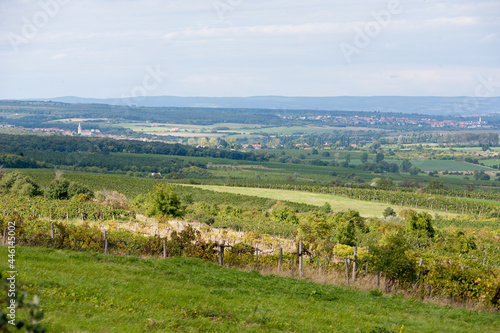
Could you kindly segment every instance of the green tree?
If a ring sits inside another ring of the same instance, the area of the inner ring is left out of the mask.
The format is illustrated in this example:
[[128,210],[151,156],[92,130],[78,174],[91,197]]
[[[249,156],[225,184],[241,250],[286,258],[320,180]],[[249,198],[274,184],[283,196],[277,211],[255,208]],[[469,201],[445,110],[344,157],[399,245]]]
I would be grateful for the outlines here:
[[412,167],[408,170],[409,174],[414,175],[418,175],[418,174],[420,171],[420,169],[416,167]]
[[383,212],[384,219],[385,218],[386,218],[390,216],[396,216],[396,212],[391,207],[387,207]]
[[21,173],[15,172],[11,172],[6,174],[1,178],[0,183],[0,192],[20,195],[25,196],[32,196],[41,195],[42,193],[39,187],[32,178]]
[[176,217],[180,217],[184,216],[185,212],[184,207],[182,207],[180,198],[176,194],[173,187],[171,185],[164,183],[156,184],[152,191],[149,192],[148,197],[146,201],[146,215],[149,217],[157,217],[161,218]]
[[346,212],[341,212],[334,214],[334,221],[335,229],[334,236],[335,240],[341,244],[353,246],[357,245],[359,233],[367,233],[368,229],[365,223],[365,219],[361,217],[358,211],[349,210]]
[[385,157],[383,153],[380,152],[376,154],[375,161],[377,163],[379,163],[383,161]]
[[362,163],[366,163],[368,160],[368,154],[367,152],[363,152],[363,153],[360,158],[360,159]]
[[297,238],[308,243],[308,244],[312,250],[329,250],[333,248],[333,244],[331,241],[334,225],[332,219],[321,213],[314,212],[307,215],[306,220],[302,220],[297,231]]
[[402,172],[409,172],[411,167],[412,167],[412,163],[407,159],[405,159],[402,161],[401,168]]
[[429,181],[425,187],[426,190],[435,190],[444,189],[445,187],[443,181],[438,179],[434,179],[430,181]]
[[406,220],[408,223],[407,227],[407,231],[414,234],[418,238],[422,238],[426,237],[433,238],[435,234],[435,230],[432,224],[432,219],[431,215],[426,212],[422,212],[418,213],[414,211],[410,211],[407,215]]
[[331,213],[332,209],[331,205],[327,202],[325,202],[325,203],[320,209],[321,213],[327,214]]
[[50,199],[58,199],[62,200],[66,199],[70,199],[75,196],[81,194],[88,198],[93,198],[94,194],[91,190],[84,186],[78,183],[64,179],[54,179],[45,190],[45,196]]
[[402,282],[411,282],[416,280],[416,263],[410,250],[410,247],[401,232],[391,232],[391,233],[384,235],[377,245],[371,246],[369,251],[368,260],[373,271],[382,273],[388,278],[386,281],[386,289],[388,289],[396,280]]

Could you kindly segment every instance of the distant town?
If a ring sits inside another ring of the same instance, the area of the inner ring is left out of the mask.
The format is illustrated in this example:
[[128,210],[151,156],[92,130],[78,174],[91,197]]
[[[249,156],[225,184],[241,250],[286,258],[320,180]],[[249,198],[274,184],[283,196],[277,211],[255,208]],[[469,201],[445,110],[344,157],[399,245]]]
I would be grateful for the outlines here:
[[278,115],[278,117],[289,120],[318,121],[335,124],[350,125],[368,125],[391,126],[414,126],[421,127],[444,128],[460,128],[464,129],[485,128],[494,128],[482,119],[482,117],[488,115],[478,115],[478,120],[440,120],[428,118],[414,119],[406,117],[395,117],[374,115],[372,116],[334,116],[330,115],[310,116],[286,116]]

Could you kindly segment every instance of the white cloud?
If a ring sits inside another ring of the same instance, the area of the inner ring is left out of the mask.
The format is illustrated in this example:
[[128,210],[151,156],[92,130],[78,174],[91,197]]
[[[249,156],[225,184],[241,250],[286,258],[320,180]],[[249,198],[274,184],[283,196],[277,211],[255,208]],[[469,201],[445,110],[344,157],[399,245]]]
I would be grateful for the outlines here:
[[184,39],[211,38],[219,38],[231,35],[244,36],[271,36],[294,35],[333,34],[341,25],[334,23],[306,23],[308,24],[290,25],[260,25],[240,27],[216,28],[200,28],[198,29],[190,28],[177,32],[169,32],[162,37],[167,40]]
[[0,7],[0,77],[0,98],[52,97],[62,95],[76,95],[102,97],[117,97],[121,91],[129,91],[142,79],[144,67],[158,65],[175,73],[154,94],[237,96],[281,94],[286,95],[386,95],[390,94],[465,95],[474,93],[474,77],[485,74],[497,75],[500,67],[499,20],[500,4],[499,0],[477,0],[401,1],[402,12],[391,17],[391,22],[353,57],[353,61],[347,66],[339,47],[340,43],[353,43],[358,31],[374,20],[372,13],[387,9],[388,0],[308,0],[248,0],[236,5],[221,22],[211,0],[174,1],[154,0],[92,0],[68,2],[51,21],[15,53],[10,43],[9,33],[22,34],[24,18],[31,19],[40,9],[38,0],[7,1],[8,6]]
[[59,54],[57,54],[51,57],[52,60],[57,60],[66,58],[67,55],[63,53]]

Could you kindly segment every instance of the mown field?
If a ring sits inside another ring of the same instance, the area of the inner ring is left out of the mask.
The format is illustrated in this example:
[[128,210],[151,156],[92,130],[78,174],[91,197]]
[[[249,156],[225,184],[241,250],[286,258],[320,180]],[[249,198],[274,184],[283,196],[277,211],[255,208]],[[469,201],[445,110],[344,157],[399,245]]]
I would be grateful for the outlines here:
[[[333,211],[344,211],[350,209],[359,211],[362,216],[369,217],[382,217],[384,209],[388,207],[386,203],[362,201],[328,194],[273,189],[253,188],[230,187],[207,185],[192,185],[196,187],[213,191],[260,197],[264,198],[294,202],[316,206],[322,206],[327,203],[331,205]],[[391,206],[397,213],[404,209],[415,209],[411,207]],[[439,211],[424,210],[434,214],[444,213]],[[455,216],[458,214],[447,213],[446,215]]]
[[[413,300],[405,299],[398,295],[382,296],[378,293],[366,293],[329,285],[323,285],[295,279],[270,276],[224,268],[195,259],[179,258],[164,260],[144,259],[48,249],[17,247],[17,258],[18,278],[23,281],[23,289],[40,296],[45,316],[44,325],[52,332],[282,332],[499,332],[500,321],[497,313],[480,312],[428,304]],[[0,271],[7,271],[7,260],[1,260]],[[0,247],[0,256],[7,258],[7,247]]]

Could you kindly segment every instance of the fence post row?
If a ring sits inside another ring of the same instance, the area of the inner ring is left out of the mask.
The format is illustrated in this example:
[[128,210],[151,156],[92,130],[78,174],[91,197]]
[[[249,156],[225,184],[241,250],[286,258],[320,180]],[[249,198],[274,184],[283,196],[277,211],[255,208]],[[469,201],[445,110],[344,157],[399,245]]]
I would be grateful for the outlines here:
[[[346,278],[347,286],[356,281],[357,273],[358,249],[355,245],[353,248],[353,259],[348,256],[345,258],[346,272]],[[226,244],[225,240],[222,240],[219,244],[215,241],[215,245],[219,247],[219,252],[218,259],[219,265],[224,266],[224,253],[226,247],[231,247],[230,243]],[[303,267],[304,245],[302,241],[300,241],[298,254],[299,258],[299,279],[303,279],[304,275]],[[322,253],[323,263],[320,263],[320,258],[318,255],[316,262],[316,270],[321,274],[327,272],[327,263],[324,250]],[[426,275],[428,271],[422,269],[423,265],[423,258],[420,258],[418,266],[419,270],[417,276],[417,280],[421,279],[422,275]],[[107,237],[107,230],[103,230],[104,252],[107,255],[109,251],[109,241]],[[283,271],[283,248],[279,247],[279,253],[278,270]],[[256,270],[259,271],[259,251],[258,244],[255,244],[256,266]],[[55,234],[56,232],[54,223],[50,222],[50,235],[52,239],[55,239]],[[163,243],[163,258],[167,258],[167,242],[164,238]],[[380,287],[380,277],[381,273],[377,272],[375,276],[376,278],[376,285],[379,290]],[[7,227],[5,227],[3,231],[3,243],[5,246],[7,239]],[[349,265],[352,261],[352,278],[350,275]],[[486,261],[487,257],[483,257],[482,265],[486,265]],[[365,262],[365,270],[368,274],[368,262]],[[461,265],[460,269],[464,272],[467,268]],[[311,258],[312,269],[314,270],[314,260]],[[293,277],[293,265],[291,265],[290,270]],[[81,214],[82,219],[83,221],[85,215]],[[66,220],[70,214],[66,213]],[[52,218],[52,213],[50,213],[50,218]],[[335,246],[334,253],[337,252]],[[290,261],[288,262],[291,264],[294,262]],[[8,212],[4,211],[4,215]],[[194,244],[194,249],[197,247]]]

